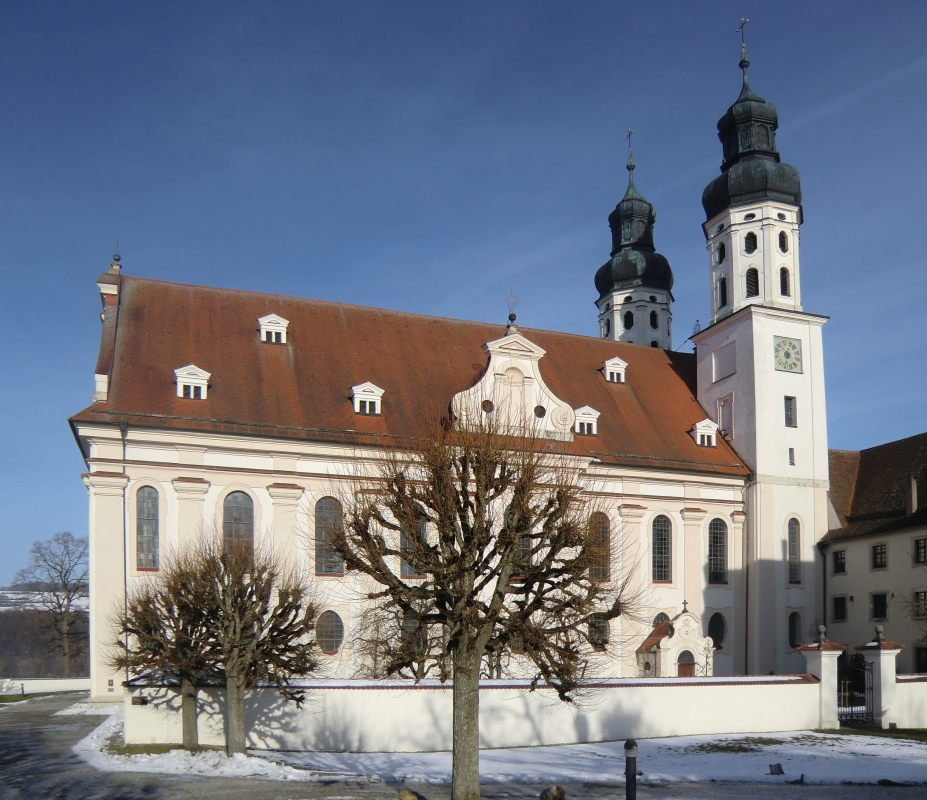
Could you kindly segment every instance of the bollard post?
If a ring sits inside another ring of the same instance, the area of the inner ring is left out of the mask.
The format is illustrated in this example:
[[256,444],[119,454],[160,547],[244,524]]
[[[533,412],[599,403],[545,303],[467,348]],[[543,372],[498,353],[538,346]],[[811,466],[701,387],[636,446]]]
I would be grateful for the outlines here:
[[25,696],[24,685],[24,683],[21,683],[21,696]]
[[637,760],[638,747],[635,739],[630,739],[625,742],[624,748],[626,761],[625,775],[626,777],[626,800],[636,800]]

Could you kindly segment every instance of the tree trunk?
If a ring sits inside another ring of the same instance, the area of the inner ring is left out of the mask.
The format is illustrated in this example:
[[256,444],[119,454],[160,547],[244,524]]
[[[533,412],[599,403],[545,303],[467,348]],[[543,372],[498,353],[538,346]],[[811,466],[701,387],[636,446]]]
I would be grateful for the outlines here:
[[184,748],[190,750],[198,748],[196,689],[195,683],[189,677],[183,676],[181,680],[182,739]]
[[479,655],[461,648],[454,651],[453,694],[452,800],[480,800],[479,770],[479,690],[480,660]]
[[239,753],[246,754],[246,737],[244,711],[244,685],[237,675],[227,674],[227,754]]
[[71,678],[71,659],[69,633],[69,623],[66,614],[61,626],[61,633],[62,665],[65,678]]

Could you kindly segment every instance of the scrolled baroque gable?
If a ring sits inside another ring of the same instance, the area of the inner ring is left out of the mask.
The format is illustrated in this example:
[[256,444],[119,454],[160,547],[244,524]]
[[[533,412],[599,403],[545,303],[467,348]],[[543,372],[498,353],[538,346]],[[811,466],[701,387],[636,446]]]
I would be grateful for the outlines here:
[[489,363],[481,379],[469,389],[455,395],[452,401],[452,411],[459,426],[475,425],[492,418],[504,433],[519,434],[527,426],[539,435],[553,439],[572,440],[575,414],[571,406],[555,396],[545,383],[540,370],[540,361],[547,352],[517,332],[510,332],[506,336],[482,345],[489,358]]

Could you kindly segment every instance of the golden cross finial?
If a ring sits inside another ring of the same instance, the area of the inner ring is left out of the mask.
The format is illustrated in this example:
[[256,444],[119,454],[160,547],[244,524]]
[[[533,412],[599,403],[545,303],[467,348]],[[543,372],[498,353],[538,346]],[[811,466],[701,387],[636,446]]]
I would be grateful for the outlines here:
[[632,143],[631,138],[634,130],[628,127],[628,134],[624,137],[628,142],[628,164],[632,163],[633,158]]
[[741,34],[742,44],[741,58],[745,59],[747,50],[745,42],[745,34],[744,30],[745,26],[750,20],[747,18],[741,18],[740,22],[740,26],[735,31]]

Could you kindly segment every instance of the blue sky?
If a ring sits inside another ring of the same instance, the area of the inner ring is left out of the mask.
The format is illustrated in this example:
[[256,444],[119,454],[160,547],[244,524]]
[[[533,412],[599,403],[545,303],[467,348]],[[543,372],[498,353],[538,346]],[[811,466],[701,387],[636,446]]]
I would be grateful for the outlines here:
[[0,386],[3,435],[0,586],[25,562],[30,541],[64,530],[85,535],[88,502],[79,475],[85,470],[65,419],[89,403],[99,334],[97,275],[107,267],[118,234],[126,272],[153,278],[329,299],[504,324],[508,290],[519,295],[518,320],[525,325],[596,335],[593,276],[611,247],[606,218],[625,190],[624,129],[635,128],[636,185],[657,208],[656,243],[675,271],[675,344],[708,318],[708,276],[699,197],[722,160],[715,124],[740,90],[738,20],[746,14],[752,87],[779,107],[782,158],[802,171],[805,216],[801,249],[804,308],[832,316],[824,332],[830,447],[858,449],[927,430],[925,359],[927,116],[927,4],[919,2],[498,2],[266,2],[52,3],[6,3],[0,28],[0,329],[6,378]]

